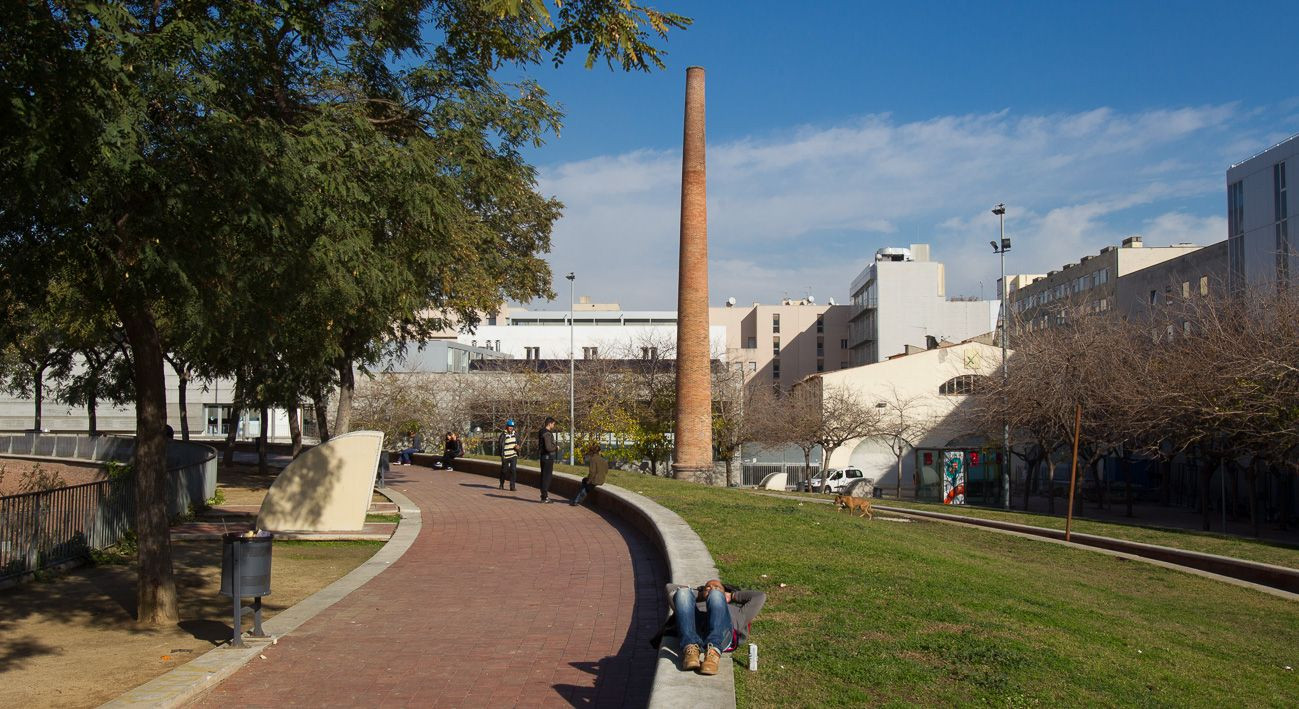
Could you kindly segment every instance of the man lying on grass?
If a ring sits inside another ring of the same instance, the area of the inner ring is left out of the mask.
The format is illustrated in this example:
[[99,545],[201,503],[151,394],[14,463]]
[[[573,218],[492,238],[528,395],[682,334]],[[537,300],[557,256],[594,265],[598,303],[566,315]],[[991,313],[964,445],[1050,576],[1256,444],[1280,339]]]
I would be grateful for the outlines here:
[[700,674],[713,675],[718,674],[721,653],[732,651],[747,639],[751,624],[765,602],[765,592],[742,590],[714,579],[697,588],[669,583],[667,589],[673,613],[654,642],[656,648],[663,633],[672,634],[674,623],[679,636],[683,670],[697,670]]

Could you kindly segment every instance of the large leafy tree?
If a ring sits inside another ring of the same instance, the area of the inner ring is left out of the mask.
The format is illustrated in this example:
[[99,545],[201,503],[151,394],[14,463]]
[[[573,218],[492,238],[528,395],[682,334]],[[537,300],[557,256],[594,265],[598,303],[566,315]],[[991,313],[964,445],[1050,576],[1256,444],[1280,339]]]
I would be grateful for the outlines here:
[[541,258],[560,205],[536,193],[535,174],[520,153],[556,126],[559,117],[535,82],[501,83],[498,74],[585,49],[587,65],[603,60],[626,69],[646,70],[662,64],[651,38],[688,22],[628,0],[515,1],[436,0],[273,3],[49,0],[0,6],[0,260],[6,293],[44,278],[54,263],[74,274],[85,298],[110,305],[128,342],[137,414],[136,481],[139,545],[138,617],[143,624],[174,623],[177,612],[163,495],[165,406],[163,320],[182,314],[217,336],[206,339],[212,369],[238,373],[274,371],[271,362],[311,373],[332,366],[347,398],[353,365],[377,360],[385,344],[418,340],[452,316],[465,323],[504,300],[548,295],[549,272]]

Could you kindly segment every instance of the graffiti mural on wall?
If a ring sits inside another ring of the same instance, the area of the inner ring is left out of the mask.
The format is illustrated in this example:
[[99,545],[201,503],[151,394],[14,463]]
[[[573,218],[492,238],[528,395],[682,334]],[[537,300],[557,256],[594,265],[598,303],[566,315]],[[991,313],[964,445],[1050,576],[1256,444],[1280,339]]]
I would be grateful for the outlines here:
[[943,489],[943,504],[954,505],[963,505],[965,501],[966,477],[965,459],[963,451],[944,451],[943,456],[943,473],[942,477]]

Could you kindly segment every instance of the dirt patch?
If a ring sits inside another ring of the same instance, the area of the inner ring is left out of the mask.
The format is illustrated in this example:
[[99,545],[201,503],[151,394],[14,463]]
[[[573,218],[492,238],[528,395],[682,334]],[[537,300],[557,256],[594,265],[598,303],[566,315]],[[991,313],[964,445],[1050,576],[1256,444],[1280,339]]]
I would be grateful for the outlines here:
[[54,487],[64,487],[98,481],[105,478],[105,472],[102,464],[41,461],[34,461],[19,459],[5,458],[0,460],[0,496],[19,494],[33,490],[25,489],[28,481],[37,477],[45,477],[52,480],[62,480]]
[[[220,541],[175,541],[173,553],[182,620],[175,626],[156,629],[134,627],[135,574],[132,566],[84,567],[50,581],[29,584],[0,592],[0,706],[94,707],[195,658],[232,637],[231,601],[218,594],[221,550]],[[382,544],[359,542],[276,542],[273,548],[272,594],[263,600],[267,619],[347,573],[373,555]]]

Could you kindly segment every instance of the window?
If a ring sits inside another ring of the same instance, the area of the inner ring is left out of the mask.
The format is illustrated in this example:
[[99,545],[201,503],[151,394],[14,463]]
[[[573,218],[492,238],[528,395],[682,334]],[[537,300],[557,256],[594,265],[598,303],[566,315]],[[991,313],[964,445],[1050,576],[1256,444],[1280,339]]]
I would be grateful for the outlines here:
[[1186,335],[1190,335],[1191,331],[1191,326],[1189,321],[1183,321],[1182,326],[1183,324],[1183,333]]
[[1152,289],[1149,293],[1149,304],[1153,305],[1157,303],[1157,291]]
[[756,336],[751,336],[746,338],[745,343],[745,349],[756,349]]
[[959,375],[948,380],[941,385],[939,391],[940,395],[965,395],[972,394],[977,392],[979,375]]
[[1287,197],[1286,164],[1282,162],[1274,165],[1274,202],[1276,261],[1276,267],[1278,286],[1284,286],[1288,284],[1290,276],[1290,260],[1292,255],[1288,233],[1288,212]]
[[530,360],[540,360],[540,347],[525,347],[525,359]]
[[748,371],[752,372],[756,372],[757,368],[757,361],[748,361]]
[[825,371],[825,363],[823,358],[817,358],[816,372],[821,372]]
[[476,339],[472,340],[471,341],[471,347],[476,347],[478,346],[478,342]]
[[824,357],[824,338],[818,335],[816,345],[816,352],[818,357]]
[[779,359],[774,359],[772,362],[772,375],[773,379],[780,379],[780,363]]
[[841,366],[840,364],[841,369],[844,369],[849,367],[849,362],[847,361],[841,361]]
[[773,355],[780,355],[780,338],[777,336],[773,336]]
[[1199,292],[1201,296],[1207,296],[1209,292],[1209,279],[1207,275],[1203,275],[1200,279],[1199,284]]
[[598,347],[593,346],[589,347],[583,347],[583,359],[598,359]]
[[819,335],[824,332],[824,315],[818,313],[816,323],[816,331]]
[[1190,286],[1190,282],[1188,281],[1182,283],[1181,287],[1182,293],[1182,298],[1186,299],[1190,297],[1191,293]]
[[1243,222],[1244,214],[1243,183],[1238,181],[1228,185],[1228,264],[1229,282],[1233,289],[1243,287],[1244,283],[1244,231]]
[[780,317],[779,313],[773,313],[772,318],[772,333],[780,333]]
[[840,348],[843,349],[848,349],[849,345],[847,339],[841,339],[840,344]]
[[641,356],[643,360],[657,359],[657,347],[643,347],[641,349]]

